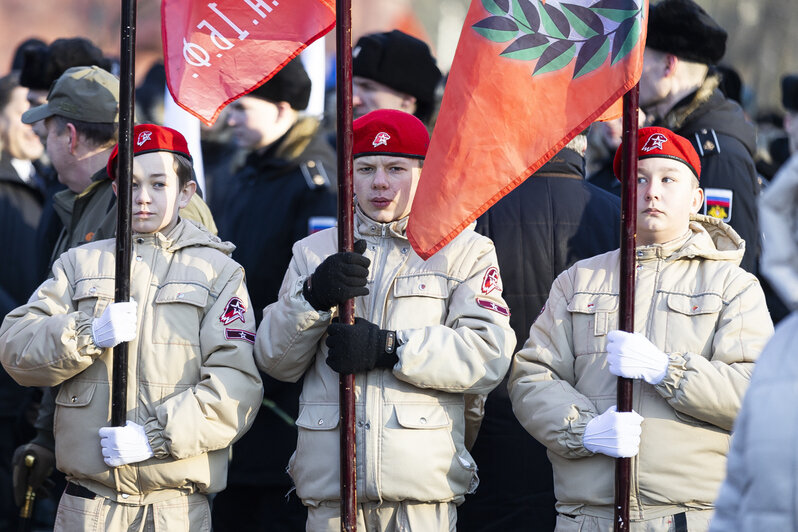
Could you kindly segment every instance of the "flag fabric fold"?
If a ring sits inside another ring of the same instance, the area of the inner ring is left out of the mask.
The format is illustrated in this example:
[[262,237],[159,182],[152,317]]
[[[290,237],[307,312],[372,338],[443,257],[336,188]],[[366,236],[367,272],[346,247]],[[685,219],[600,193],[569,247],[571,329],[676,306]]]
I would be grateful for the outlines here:
[[409,220],[408,236],[415,251],[426,259],[442,248],[482,213],[527,178],[592,122],[620,114],[620,98],[638,82],[642,68],[648,0],[472,0],[462,31]]
[[176,103],[210,126],[214,122],[225,105],[261,85],[311,43],[331,30],[335,24],[335,0],[219,0],[207,3],[182,0],[163,0],[161,8],[163,49],[168,87]]

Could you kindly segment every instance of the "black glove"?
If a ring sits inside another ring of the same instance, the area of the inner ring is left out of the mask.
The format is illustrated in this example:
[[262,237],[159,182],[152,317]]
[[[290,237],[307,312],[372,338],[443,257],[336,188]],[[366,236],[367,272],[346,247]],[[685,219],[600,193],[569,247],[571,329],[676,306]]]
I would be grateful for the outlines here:
[[399,360],[395,352],[396,348],[396,331],[382,330],[376,325],[362,318],[356,318],[354,325],[346,325],[336,321],[330,324],[327,329],[328,336],[325,342],[329,349],[326,363],[338,373],[347,374],[359,373],[371,370],[377,367],[384,368],[392,368]]
[[366,248],[366,240],[358,240],[354,245],[354,252],[340,252],[329,256],[317,267],[315,271],[305,282],[303,289],[303,295],[313,308],[319,311],[327,311],[353,297],[366,295],[370,292],[366,287],[370,260],[362,255]]
[[[12,460],[12,479],[15,505],[22,507],[28,486],[34,488],[39,496],[47,495],[47,489],[53,487],[54,483],[49,478],[55,465],[55,457],[53,451],[34,442],[30,442],[17,448],[14,453]],[[25,458],[28,454],[34,458],[33,465],[29,466],[25,464]]]

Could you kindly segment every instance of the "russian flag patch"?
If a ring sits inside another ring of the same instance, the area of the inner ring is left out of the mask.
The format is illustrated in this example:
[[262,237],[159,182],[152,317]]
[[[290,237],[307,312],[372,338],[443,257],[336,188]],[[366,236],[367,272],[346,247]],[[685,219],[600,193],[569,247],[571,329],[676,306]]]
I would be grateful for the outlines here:
[[727,189],[707,188],[704,189],[705,195],[705,200],[703,214],[720,219],[724,222],[729,222],[732,215],[733,195],[733,191]]

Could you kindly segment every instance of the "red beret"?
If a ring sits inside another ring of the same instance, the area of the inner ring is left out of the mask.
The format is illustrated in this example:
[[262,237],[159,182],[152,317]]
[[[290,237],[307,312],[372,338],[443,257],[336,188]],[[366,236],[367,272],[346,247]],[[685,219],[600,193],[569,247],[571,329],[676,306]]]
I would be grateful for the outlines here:
[[[135,126],[133,130],[133,155],[159,151],[166,151],[181,155],[193,162],[189,151],[187,142],[183,135],[174,129],[153,124],[141,124]],[[107,165],[107,172],[112,181],[116,178],[116,164],[119,148],[118,143],[113,149]]]
[[353,158],[374,155],[391,155],[403,157],[421,159],[425,158],[430,138],[427,129],[419,119],[411,114],[402,111],[386,109],[373,110],[353,122],[353,135],[354,139],[353,152]]
[[[638,160],[657,157],[673,159],[686,164],[698,179],[700,179],[701,167],[700,158],[690,142],[685,138],[672,132],[668,129],[660,127],[646,127],[638,129]],[[614,173],[617,179],[621,180],[621,162],[623,145],[618,147],[614,157],[613,166]]]

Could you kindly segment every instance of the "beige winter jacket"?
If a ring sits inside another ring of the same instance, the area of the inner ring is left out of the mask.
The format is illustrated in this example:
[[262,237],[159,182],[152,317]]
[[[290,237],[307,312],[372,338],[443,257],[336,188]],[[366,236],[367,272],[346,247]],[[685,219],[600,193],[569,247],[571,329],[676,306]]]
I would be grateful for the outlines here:
[[190,222],[182,220],[167,237],[159,233],[133,235],[130,294],[138,303],[139,334],[129,343],[127,401],[127,419],[144,426],[155,456],[149,460],[113,469],[104,464],[97,429],[110,425],[110,386],[113,350],[96,348],[91,335],[91,322],[114,300],[115,240],[103,240],[68,250],[53,266],[54,277],[42,284],[28,303],[7,315],[0,329],[0,361],[11,376],[23,386],[61,386],[57,396],[54,426],[57,466],[71,480],[103,496],[129,504],[143,504],[174,497],[178,492],[216,492],[225,488],[229,445],[246,431],[253,420],[262,398],[262,386],[252,355],[254,323],[241,267],[228,256],[234,247]]
[[[637,247],[634,330],[643,334],[670,357],[667,375],[656,387],[639,380],[634,382],[633,409],[644,417],[639,454],[632,459],[630,519],[647,519],[696,508],[710,509],[724,475],[730,432],[755,361],[773,330],[758,279],[738,267],[745,243],[721,220],[694,215],[688,234],[667,244]],[[514,360],[509,386],[515,414],[526,429],[547,447],[553,466],[558,512],[612,518],[614,495],[614,459],[585,450],[582,440],[586,423],[616,403],[617,378],[609,372],[606,362],[606,332],[618,328],[619,250],[578,262],[556,279],[543,312],[530,329],[530,337]]]
[[[391,369],[379,369],[356,375],[357,494],[360,501],[462,501],[465,493],[477,488],[476,463],[464,446],[464,394],[486,394],[501,381],[508,368],[515,337],[509,325],[509,313],[502,298],[495,251],[490,240],[468,229],[426,262],[415,254],[405,236],[406,218],[387,224],[376,223],[357,210],[355,234],[369,243],[365,254],[371,261],[368,283],[369,295],[355,300],[355,314],[384,328],[397,331],[399,362]],[[256,359],[261,370],[275,378],[291,382],[304,377],[298,421],[298,444],[288,467],[300,498],[309,506],[340,499],[339,460],[339,412],[338,375],[326,363],[325,333],[333,314],[314,310],[301,295],[303,282],[327,256],[337,252],[337,232],[332,228],[307,237],[294,245],[293,256],[277,301],[265,309],[256,344]]]

